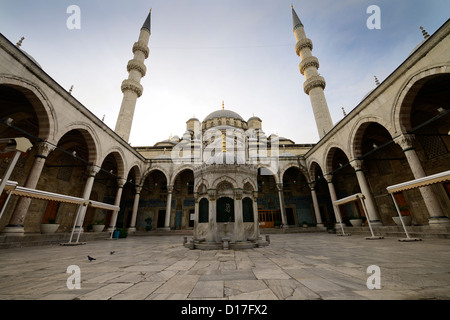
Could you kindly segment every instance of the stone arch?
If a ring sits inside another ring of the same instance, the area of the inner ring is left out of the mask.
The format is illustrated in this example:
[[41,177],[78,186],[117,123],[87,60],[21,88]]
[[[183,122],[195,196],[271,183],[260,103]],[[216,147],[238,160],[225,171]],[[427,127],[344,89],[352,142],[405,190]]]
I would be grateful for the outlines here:
[[172,174],[170,180],[170,185],[172,185],[174,184],[177,177],[180,173],[186,170],[190,170],[193,174],[194,169],[192,165],[182,165],[182,166],[176,169]]
[[[195,192],[203,194],[206,193],[209,188],[209,184],[207,180],[205,179],[200,179],[200,180],[196,182],[194,189]],[[204,190],[202,189],[203,187],[204,189]]]
[[67,126],[65,126],[65,130],[57,133],[56,137],[56,141],[59,141],[63,136],[69,132],[74,130],[78,130],[83,136],[86,142],[88,150],[88,161],[94,165],[102,166],[100,161],[99,163],[100,146],[99,139],[92,127],[84,123],[74,123]]
[[25,96],[32,106],[36,113],[39,125],[38,138],[42,140],[48,140],[51,142],[55,142],[56,140],[54,136],[58,129],[58,123],[55,111],[49,99],[37,85],[24,79],[14,76],[0,75],[0,86],[4,86],[12,88],[24,94]]
[[[280,178],[277,172],[275,172],[269,167],[261,164],[257,166],[257,175],[263,175],[259,172],[261,172],[261,170],[266,170],[272,174],[270,174],[274,179],[276,184],[280,182]],[[266,173],[265,175],[267,175]]]
[[308,165],[308,170],[309,176],[312,181],[315,181],[316,177],[315,176],[317,166],[322,172],[323,172],[322,168],[317,159],[311,159],[311,160]]
[[169,180],[169,175],[167,171],[162,167],[157,165],[147,169],[143,175],[142,180],[142,181],[146,181],[145,180],[151,173],[155,171],[159,171],[165,176],[167,183],[171,180]]
[[233,188],[237,188],[239,187],[237,182],[233,179],[227,176],[223,176],[219,178],[218,178],[213,182],[211,187],[214,189],[217,189],[219,185],[220,184],[225,181],[231,184]]
[[386,122],[383,118],[376,116],[367,116],[369,117],[360,118],[354,125],[350,134],[350,145],[351,147],[349,152],[350,156],[349,160],[356,159],[362,155],[361,145],[363,136],[366,129],[370,124],[375,123],[380,125],[390,133],[392,138],[393,134],[390,124]]
[[283,181],[283,179],[285,172],[289,169],[294,167],[295,168],[299,169],[299,170],[305,177],[308,182],[311,180],[308,172],[305,168],[297,163],[291,163],[289,164],[281,170],[280,171],[280,180]]
[[397,133],[406,133],[411,129],[410,116],[413,102],[415,97],[424,84],[425,84],[427,79],[436,76],[450,73],[450,65],[441,65],[428,68],[420,71],[416,73],[408,79],[399,91],[393,105],[392,120],[393,125]]
[[255,185],[254,181],[248,177],[243,180],[243,189],[247,191],[256,191],[257,189],[257,185]]
[[110,150],[102,160],[103,161],[110,155],[112,155],[114,158],[116,162],[117,167],[117,171],[115,174],[117,177],[122,178],[126,178],[125,173],[125,164],[123,156],[123,153],[118,151],[119,150]]
[[332,164],[333,158],[336,151],[336,150],[340,150],[344,153],[348,160],[350,160],[350,158],[348,152],[345,148],[338,144],[332,144],[328,146],[327,150],[324,154],[324,159],[323,163],[325,164],[325,172],[322,173],[326,174],[329,173],[333,171]]
[[136,180],[132,182],[136,185],[139,185],[141,181],[141,171],[138,165],[139,164],[134,164],[128,171],[127,176],[131,175],[129,174],[134,174],[135,179]]

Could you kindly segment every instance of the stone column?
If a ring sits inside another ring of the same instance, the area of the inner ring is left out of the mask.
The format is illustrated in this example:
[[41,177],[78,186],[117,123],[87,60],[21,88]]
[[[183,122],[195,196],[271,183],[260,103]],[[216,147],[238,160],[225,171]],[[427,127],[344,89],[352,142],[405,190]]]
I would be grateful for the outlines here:
[[378,211],[371,191],[364,173],[362,170],[362,161],[355,159],[350,162],[355,171],[357,178],[361,191],[364,196],[364,201],[366,205],[367,212],[369,216],[365,218],[370,219],[371,225],[382,225],[380,219]]
[[[419,189],[423,198],[429,214],[429,225],[434,226],[444,224],[450,224],[450,220],[445,214],[440,205],[436,195],[433,190],[431,186],[420,187]],[[423,168],[415,150],[414,143],[414,135],[404,134],[394,139],[394,142],[398,144],[402,149],[406,157],[411,170],[415,179],[421,178],[427,176]]]
[[172,199],[173,185],[167,185],[168,195],[167,200],[166,211],[165,220],[164,229],[170,230],[170,225],[171,207]]
[[133,207],[132,211],[132,215],[131,219],[130,226],[128,229],[128,231],[129,233],[136,232],[136,223],[137,213],[139,205],[140,193],[142,189],[142,186],[137,185],[135,188],[136,192],[134,199]]
[[215,190],[208,190],[209,210],[209,223],[208,221],[209,228],[206,240],[212,242],[216,242],[220,241],[217,236],[216,210],[216,199]]
[[[194,192],[194,202],[195,200],[194,207],[194,214],[195,218],[194,219],[194,239],[198,239],[199,238],[198,233],[198,228],[199,210],[199,194],[196,192]],[[208,205],[209,207],[209,204]]]
[[235,218],[234,227],[234,233],[235,241],[246,241],[245,237],[244,236],[243,213],[243,206],[242,199],[243,197],[242,190],[235,190],[234,193],[234,214]]
[[316,183],[314,182],[309,184],[310,189],[313,202],[314,209],[316,220],[316,226],[319,227],[324,227],[321,217],[320,210],[317,198],[317,193],[316,195],[315,187]]
[[[96,166],[92,166],[88,168],[88,177],[86,181],[83,193],[82,198],[86,200],[89,200],[93,185],[95,179],[95,175],[99,172],[100,168]],[[80,205],[79,204],[78,209],[76,224],[76,229],[81,228],[83,224],[87,207],[86,205]],[[79,229],[77,232],[80,231]],[[83,231],[82,228],[81,231]]]
[[[333,202],[337,200],[337,198],[333,182],[332,181],[332,174],[327,174],[324,176],[326,180],[327,181],[331,199],[332,201]],[[339,207],[333,204],[333,208],[335,215],[337,225],[342,223]]]
[[259,226],[259,218],[257,200],[258,196],[258,192],[254,190],[253,195],[253,205],[254,221],[255,235],[255,239],[257,239],[258,240],[260,235]]
[[[55,146],[47,142],[39,142],[34,146],[37,150],[35,156],[35,158],[30,171],[25,182],[24,187],[28,188],[35,189],[42,171],[43,167],[48,156],[50,152],[54,150]],[[8,225],[4,228],[2,232],[3,234],[20,235],[24,235],[24,223],[32,198],[20,197],[17,203]]]
[[276,184],[278,191],[280,205],[280,209],[282,218],[283,229],[285,227],[287,227],[287,222],[285,209],[284,196],[283,189],[283,185],[282,183],[278,183]]
[[[116,195],[114,204],[115,206],[119,206],[120,205],[121,197],[124,185],[126,183],[126,179],[120,178],[118,178],[117,181],[118,185],[118,189]],[[111,232],[115,229],[117,220],[118,212],[119,211],[114,210],[111,217],[110,224],[108,228],[108,231]]]

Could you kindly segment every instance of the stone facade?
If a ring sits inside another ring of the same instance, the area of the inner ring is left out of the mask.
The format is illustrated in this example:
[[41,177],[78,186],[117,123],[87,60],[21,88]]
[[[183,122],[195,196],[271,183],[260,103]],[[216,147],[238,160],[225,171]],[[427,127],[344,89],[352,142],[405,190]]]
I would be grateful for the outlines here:
[[[256,236],[260,227],[269,225],[300,226],[304,223],[321,227],[334,224],[339,214],[344,218],[365,215],[357,205],[351,204],[336,208],[332,201],[361,191],[366,197],[370,222],[380,225],[392,225],[392,203],[386,190],[389,185],[448,170],[450,141],[448,130],[450,123],[448,106],[450,81],[450,21],[420,44],[391,75],[378,85],[347,115],[336,125],[319,124],[326,132],[316,144],[298,144],[287,138],[265,135],[261,119],[255,116],[246,121],[235,112],[223,108],[213,112],[202,120],[188,119],[183,137],[175,136],[151,146],[131,147],[119,134],[108,127],[55,81],[25,52],[0,35],[0,64],[1,138],[25,136],[34,144],[33,149],[21,157],[10,179],[23,186],[121,206],[119,212],[89,207],[75,223],[75,215],[82,209],[76,205],[13,196],[6,206],[0,221],[1,232],[19,234],[39,232],[39,226],[46,218],[55,218],[60,225],[58,232],[67,232],[76,224],[85,228],[98,220],[104,220],[108,228],[123,227],[133,231],[147,228],[194,229],[198,239],[224,235],[224,229],[211,236],[198,222],[201,198],[215,199],[220,196],[213,182],[228,177],[232,186],[221,191],[235,201],[248,197],[252,202],[256,221],[250,223],[233,235],[238,240]],[[439,225],[448,223],[450,186],[448,182],[396,195],[416,225]],[[300,71],[310,83],[318,69],[318,60],[306,53],[312,49],[312,41],[300,35],[302,27],[294,30],[297,41],[296,48],[301,57]],[[305,85],[306,93],[311,96],[316,89],[320,90],[320,99],[311,98],[312,108],[328,113],[322,85]],[[216,171],[206,164],[222,151],[223,144],[236,162],[225,164]],[[130,74],[145,75],[145,66],[134,59],[127,64]],[[0,157],[0,175],[4,172],[12,155],[4,152]],[[146,49],[138,41],[133,50],[144,61]],[[2,208],[7,196],[3,193],[0,203]]]

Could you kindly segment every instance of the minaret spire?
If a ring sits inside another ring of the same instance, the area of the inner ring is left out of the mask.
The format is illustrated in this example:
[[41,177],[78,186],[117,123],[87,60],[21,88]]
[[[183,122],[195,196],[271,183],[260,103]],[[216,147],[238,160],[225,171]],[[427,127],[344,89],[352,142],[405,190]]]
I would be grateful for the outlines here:
[[128,62],[127,66],[127,70],[129,74],[128,78],[122,82],[121,89],[123,93],[123,98],[118,118],[116,123],[115,132],[125,140],[128,142],[132,124],[137,98],[141,96],[143,92],[143,88],[140,82],[141,78],[145,76],[146,72],[146,67],[144,63],[145,59],[149,57],[149,51],[148,44],[151,32],[150,24],[151,20],[151,9],[140,31],[138,41],[134,43],[132,50],[134,55],[133,59]]
[[333,126],[333,124],[325,97],[324,90],[326,83],[324,78],[318,74],[319,63],[318,59],[311,54],[313,46],[312,41],[305,36],[304,26],[300,20],[292,5],[291,4],[293,23],[293,29],[296,40],[295,50],[297,55],[301,58],[301,62],[299,65],[300,73],[305,76],[305,81],[303,85],[304,91],[309,96],[314,114],[319,136],[321,139]]

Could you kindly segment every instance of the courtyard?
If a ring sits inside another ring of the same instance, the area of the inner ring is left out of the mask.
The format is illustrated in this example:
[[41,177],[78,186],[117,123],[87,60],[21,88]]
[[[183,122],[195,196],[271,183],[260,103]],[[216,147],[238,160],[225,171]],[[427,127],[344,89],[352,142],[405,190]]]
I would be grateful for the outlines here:
[[[448,300],[450,296],[450,241],[446,239],[430,239],[414,242],[400,242],[395,236],[377,240],[365,240],[364,236],[356,235],[346,237],[323,233],[293,234],[271,234],[269,246],[243,250],[191,250],[183,246],[183,236],[137,236],[114,240],[94,240],[78,246],[67,246],[53,245],[6,249],[0,250],[0,300],[7,300],[232,300],[421,300],[428,299]],[[76,275],[80,281],[76,288]]]

